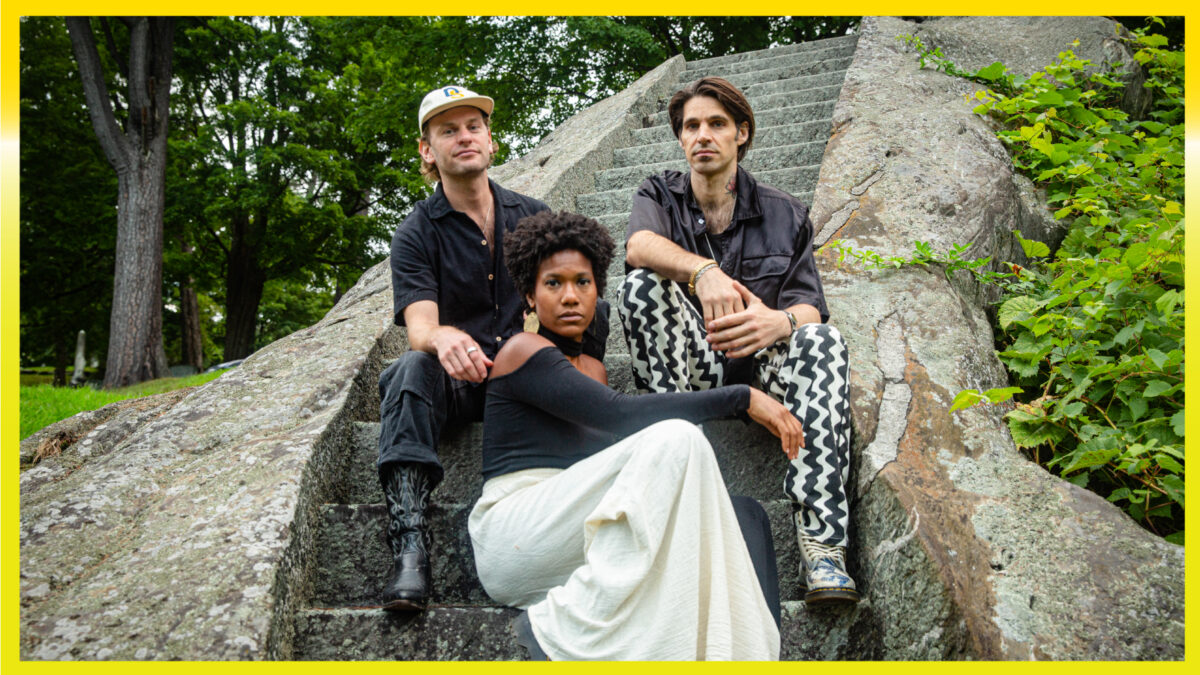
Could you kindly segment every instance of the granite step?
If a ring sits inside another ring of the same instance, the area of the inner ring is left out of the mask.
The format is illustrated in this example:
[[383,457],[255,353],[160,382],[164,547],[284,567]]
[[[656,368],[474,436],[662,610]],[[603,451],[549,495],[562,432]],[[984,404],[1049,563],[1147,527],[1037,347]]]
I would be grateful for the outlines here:
[[740,89],[744,90],[755,84],[788,79],[806,75],[839,71],[844,71],[849,68],[853,58],[851,54],[843,57],[826,59],[817,61],[800,61],[774,68],[737,73],[731,73],[725,78]]
[[514,661],[527,660],[525,651],[515,641],[510,623],[520,612],[511,608],[486,607],[432,606],[421,612],[391,612],[378,609],[316,608],[299,611],[296,616],[295,652],[291,660],[354,661],[385,660],[416,661]]
[[[836,70],[823,73],[812,74],[748,85],[742,90],[746,96],[761,100],[780,95],[796,95],[807,101],[822,100],[829,98],[837,98],[845,78],[846,70]],[[832,87],[836,88],[831,96],[827,90]],[[808,92],[801,96],[800,92]]]
[[784,68],[799,63],[814,63],[828,61],[843,60],[853,56],[857,44],[847,42],[828,46],[822,49],[800,53],[786,54],[773,54],[769,52],[753,59],[747,59],[723,63],[689,63],[683,77],[692,79],[705,76],[716,76],[728,79],[739,74]]
[[[713,447],[720,467],[731,494],[746,495],[766,502],[783,496],[782,487],[788,464],[777,439],[759,425],[731,419],[707,422],[701,426]],[[439,457],[445,470],[445,477],[434,493],[435,501],[443,504],[474,503],[482,489],[482,471],[480,455],[482,440],[482,423],[470,423],[457,428],[449,428],[444,431],[439,450]],[[352,428],[353,437],[348,440],[347,472],[344,488],[337,494],[342,503],[382,503],[383,499],[376,466],[380,425],[375,422],[355,422]],[[627,364],[630,356],[612,357]]]
[[[384,580],[391,564],[391,555],[386,543],[387,512],[384,504],[331,504],[322,506],[322,523],[317,542],[317,570],[312,607],[378,609]],[[440,491],[435,491],[432,502],[427,512],[430,524],[432,580],[431,604],[487,607],[497,605],[486,593],[478,579],[467,524],[474,503],[446,503],[439,500]],[[803,600],[798,578],[799,551],[791,515],[791,502],[782,498],[762,502],[770,518],[780,580],[780,591],[782,600]]]
[[[395,660],[408,661],[522,661],[528,657],[513,637],[511,625],[519,612],[513,608],[447,606],[430,606],[425,612],[397,613],[374,609],[335,608],[303,610],[297,613],[294,660],[363,661]],[[807,607],[801,600],[782,603],[781,659],[787,661],[814,660],[880,660],[885,654],[875,624],[879,621],[869,604],[846,607]],[[839,641],[836,636],[852,636],[849,642]]]
[[628,210],[623,212],[603,214],[598,216],[592,216],[611,234],[616,244],[612,266],[608,272],[612,273],[620,267],[619,263],[623,264],[625,253],[625,238],[630,214]]
[[753,61],[767,57],[783,55],[801,55],[847,45],[857,45],[858,35],[844,35],[774,47],[690,61],[687,65],[687,70],[703,70],[712,66],[718,66],[743,61]]

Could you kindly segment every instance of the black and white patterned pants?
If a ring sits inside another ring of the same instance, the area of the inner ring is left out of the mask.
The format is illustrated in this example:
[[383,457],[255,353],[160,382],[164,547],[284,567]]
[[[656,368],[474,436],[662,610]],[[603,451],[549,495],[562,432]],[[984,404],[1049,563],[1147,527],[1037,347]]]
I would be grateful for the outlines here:
[[[838,330],[828,324],[803,324],[790,338],[758,351],[753,357],[757,386],[787,406],[804,425],[805,445],[797,459],[790,462],[783,489],[795,505],[798,529],[821,543],[836,546],[847,546],[848,502],[846,491],[850,444],[847,348]],[[641,392],[667,392],[701,390],[724,385],[728,359],[708,346],[703,318],[679,284],[641,268],[630,273],[624,283],[619,304],[622,323],[630,346],[635,383]]]

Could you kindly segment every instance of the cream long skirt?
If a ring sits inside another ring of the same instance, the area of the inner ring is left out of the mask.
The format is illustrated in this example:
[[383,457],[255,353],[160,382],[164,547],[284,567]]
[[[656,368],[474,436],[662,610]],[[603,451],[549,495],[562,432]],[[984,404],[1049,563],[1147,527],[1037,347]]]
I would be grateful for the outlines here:
[[489,479],[468,520],[479,578],[488,594],[499,603],[527,609],[534,635],[552,660],[776,660],[780,654],[780,635],[764,598],[712,449],[699,428],[679,419],[656,424],[564,470],[528,469]]

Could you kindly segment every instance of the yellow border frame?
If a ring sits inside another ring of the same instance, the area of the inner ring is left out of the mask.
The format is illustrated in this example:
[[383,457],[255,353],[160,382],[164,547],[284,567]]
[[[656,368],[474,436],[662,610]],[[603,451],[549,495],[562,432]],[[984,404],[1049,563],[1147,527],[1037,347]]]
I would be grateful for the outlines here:
[[[19,16],[84,14],[97,11],[95,2],[8,0],[0,11],[0,218],[0,464],[0,665],[6,672],[51,673],[67,669],[97,672],[147,672],[161,664],[117,662],[79,664],[26,662],[19,661],[19,457],[17,451],[19,428],[19,262],[18,211]],[[227,2],[223,0],[205,8],[212,14],[360,14],[364,15],[438,13],[474,10],[484,14],[528,14],[563,13],[562,3],[543,0],[442,7],[417,3],[359,2],[337,5],[321,1]],[[1153,10],[1118,2],[1071,2],[1059,7],[1026,2],[997,4],[985,7],[1003,14],[1129,14],[1188,15],[1186,1],[1152,2]],[[728,13],[731,3],[706,0],[670,3],[639,0],[610,0],[603,5],[607,15],[684,13],[712,15]],[[926,15],[963,14],[961,2],[882,2],[870,0],[843,8],[865,15]],[[442,672],[516,672],[528,668],[567,668],[579,673],[612,666],[604,664],[553,664],[544,666],[515,663],[455,664],[418,664]],[[1200,167],[1200,118],[1188,76],[1186,164]],[[189,6],[164,7],[164,3],[136,0],[119,4],[117,11],[123,14],[191,14]],[[754,0],[750,15],[794,14],[817,8],[808,3]],[[1100,668],[1110,672],[1137,666],[1107,662],[1030,664],[1029,669],[1067,668],[1076,674]],[[326,666],[320,663],[229,663],[221,668],[315,671]],[[900,663],[886,666],[909,672],[931,669],[947,672],[959,663]],[[1190,305],[1197,294],[1200,269],[1189,263],[1186,272],[1186,304]],[[1182,675],[1192,653],[1184,662],[1153,663],[1156,674]],[[1193,555],[1187,555],[1186,608],[1194,605]],[[357,663],[338,666],[377,672],[402,667],[389,663]],[[172,663],[171,669],[200,672],[213,666],[207,662]],[[975,672],[998,672],[1011,666],[1004,663],[973,664]],[[1193,345],[1200,332],[1197,320],[1186,321],[1186,341]],[[730,669],[733,664],[690,664],[668,668]],[[861,673],[880,664],[842,664],[835,667]],[[806,668],[802,665],[756,664],[750,667],[782,672],[781,668]],[[1196,406],[1186,415],[1188,429],[1196,430],[1200,415]],[[1186,195],[1189,202],[1198,189],[1192,172],[1187,176]],[[1187,72],[1196,72],[1199,49],[1187,55]],[[1194,622],[1187,621],[1186,644],[1196,646]],[[1189,227],[1186,237],[1187,250],[1195,250],[1197,235]],[[1185,385],[1196,391],[1196,369],[1186,376]],[[1197,34],[1192,21],[1186,23],[1185,43]],[[640,670],[647,664],[630,664]]]

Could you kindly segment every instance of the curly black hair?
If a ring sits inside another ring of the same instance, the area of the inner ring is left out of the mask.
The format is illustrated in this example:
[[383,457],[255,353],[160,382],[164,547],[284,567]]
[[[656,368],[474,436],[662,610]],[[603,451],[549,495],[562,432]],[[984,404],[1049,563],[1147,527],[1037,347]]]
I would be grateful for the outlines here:
[[602,297],[605,291],[608,267],[612,261],[615,245],[610,233],[595,220],[579,214],[566,211],[554,212],[546,210],[519,220],[516,230],[506,236],[504,243],[506,267],[522,299],[533,293],[540,264],[547,258],[562,250],[577,250],[591,261],[598,295]]

